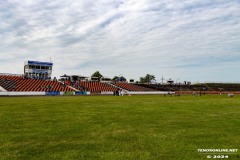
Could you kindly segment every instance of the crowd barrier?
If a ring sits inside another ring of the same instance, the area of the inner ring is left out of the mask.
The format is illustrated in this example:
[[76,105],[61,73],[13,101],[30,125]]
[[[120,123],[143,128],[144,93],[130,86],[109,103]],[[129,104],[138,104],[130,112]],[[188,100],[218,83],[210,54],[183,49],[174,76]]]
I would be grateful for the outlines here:
[[[130,95],[128,94],[133,95],[155,95],[164,94],[162,95],[166,94],[164,95],[169,94],[175,94],[175,92],[161,91],[149,91],[145,92],[131,91],[130,91],[123,92],[123,95]],[[101,95],[113,95],[113,92],[101,92]],[[122,92],[121,93],[122,95]]]
[[62,95],[60,96],[64,95],[68,96],[73,95],[89,95],[92,93],[88,92],[77,91],[75,92],[8,92],[2,91],[1,93],[0,91],[0,96],[57,96]]
[[[0,92],[0,96],[46,96],[44,95],[48,96],[52,96],[65,95],[69,96],[70,95],[88,95],[92,94],[89,92],[81,91],[78,91],[74,92]],[[124,92],[124,95],[145,95],[168,94],[175,94],[175,92],[169,92],[158,91],[154,92]],[[113,92],[101,92],[101,95],[113,95]]]
[[[77,92],[10,92],[0,91],[0,96],[53,96],[64,95],[68,96],[73,95],[91,95],[91,92],[75,91]],[[138,92],[131,91],[127,92],[124,92],[123,95],[162,95],[183,94],[191,94],[194,92],[190,91],[175,92],[161,91],[156,91]],[[228,93],[236,94],[240,94],[240,92],[224,92],[218,93],[220,92],[215,92],[211,91],[213,92],[202,92],[201,94],[230,94]],[[113,92],[101,92],[101,95],[113,95]],[[199,94],[201,93],[199,92],[195,92],[195,94]]]
[[171,94],[175,94],[175,92],[161,91],[153,91],[141,92],[137,92],[131,91],[133,92],[126,92],[126,94],[137,95],[160,95],[158,94],[162,95]]
[[200,91],[202,92],[198,91],[176,91],[176,94],[201,94],[199,93],[204,94],[221,94],[219,95],[223,94],[227,94],[231,93],[236,94],[240,94],[240,91],[221,91],[223,92],[217,91]]
[[60,95],[60,92],[45,92],[45,95],[49,96],[48,95],[52,96],[56,95]]
[[47,94],[44,92],[0,92],[0,96],[43,96]]
[[92,93],[88,92],[82,91],[77,91],[73,93],[75,94],[73,95],[90,95]]
[[103,92],[102,90],[101,95],[113,95],[113,91],[108,92],[104,91]]
[[60,92],[60,96],[61,95],[69,96],[74,95],[74,92]]

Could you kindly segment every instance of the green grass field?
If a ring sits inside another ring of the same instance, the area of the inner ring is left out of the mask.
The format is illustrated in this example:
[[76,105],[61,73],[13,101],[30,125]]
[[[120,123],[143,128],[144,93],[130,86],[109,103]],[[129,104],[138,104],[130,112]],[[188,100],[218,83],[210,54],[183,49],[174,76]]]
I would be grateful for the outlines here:
[[[197,149],[217,148],[240,149],[240,97],[229,98],[225,95],[209,95],[193,97],[191,95],[178,97],[165,97],[161,95],[154,96],[125,96],[121,97],[107,96],[73,96],[39,97],[0,97],[0,159],[12,160],[17,159],[42,159],[46,160],[53,159],[100,159],[104,160],[119,159],[123,160],[128,159],[178,160],[206,159],[207,155],[199,154]],[[237,154],[229,154],[229,159],[240,159],[240,150]]]

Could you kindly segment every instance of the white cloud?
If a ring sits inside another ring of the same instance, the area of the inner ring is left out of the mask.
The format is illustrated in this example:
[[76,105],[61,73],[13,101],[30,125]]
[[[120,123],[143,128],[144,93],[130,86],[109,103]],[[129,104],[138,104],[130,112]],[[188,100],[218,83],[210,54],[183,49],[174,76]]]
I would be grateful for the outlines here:
[[[29,59],[31,60],[48,61],[51,56],[54,63],[54,75],[59,76],[64,73],[69,74],[74,74],[91,75],[94,71],[98,70],[107,76],[112,76],[121,74],[136,79],[148,73],[155,74],[158,79],[163,75],[176,78],[187,79],[195,81],[213,80],[220,81],[228,80],[236,81],[240,79],[237,72],[234,68],[239,68],[240,54],[239,56],[240,32],[240,5],[239,1],[199,0],[172,1],[142,0],[115,1],[111,0],[66,1],[60,0],[51,1],[41,0],[26,0],[22,1],[12,0],[6,0],[0,3],[0,31],[1,45],[0,52],[2,68],[0,72],[22,73],[23,62]],[[8,64],[15,62],[15,66]],[[219,67],[224,68],[219,72]],[[223,75],[235,75],[233,76],[225,76]]]

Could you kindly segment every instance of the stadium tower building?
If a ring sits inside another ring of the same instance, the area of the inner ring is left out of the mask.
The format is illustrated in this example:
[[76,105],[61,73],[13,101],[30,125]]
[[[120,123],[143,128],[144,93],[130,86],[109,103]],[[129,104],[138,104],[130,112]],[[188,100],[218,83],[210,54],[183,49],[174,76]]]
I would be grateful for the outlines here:
[[52,62],[48,62],[32,61],[29,60],[24,63],[24,76],[28,78],[41,79],[51,79],[52,70],[53,66],[53,63]]

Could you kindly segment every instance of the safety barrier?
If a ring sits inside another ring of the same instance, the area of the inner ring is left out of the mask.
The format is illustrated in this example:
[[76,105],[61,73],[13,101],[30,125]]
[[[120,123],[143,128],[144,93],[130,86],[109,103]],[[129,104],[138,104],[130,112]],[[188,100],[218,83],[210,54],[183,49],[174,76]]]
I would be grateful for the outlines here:
[[0,96],[42,96],[46,95],[45,92],[0,92]]
[[[169,94],[175,94],[175,92],[171,92],[161,91],[149,91],[145,92],[133,91],[123,91],[125,92],[120,92],[121,96],[122,94],[125,95],[130,95],[128,94],[133,95],[160,95],[158,94],[162,95],[160,94],[166,94],[164,95]],[[113,95],[113,92],[101,92],[101,95]]]
[[69,96],[74,95],[74,92],[60,92],[60,95]]
[[102,91],[101,94],[102,95],[113,95],[113,94],[112,90],[111,92]]
[[74,95],[90,95],[90,92],[81,91],[78,91],[74,92]]
[[175,92],[160,91],[153,91],[141,92],[137,92],[132,91],[128,92],[124,93],[124,94],[139,95],[160,95],[158,94],[162,95],[171,94],[175,94]]
[[[92,93],[88,92],[81,91],[77,91],[75,92],[0,92],[0,96],[45,96],[43,95],[50,96],[67,95],[89,95]],[[123,95],[149,95],[166,94],[175,94],[175,92],[167,92],[158,91],[154,92],[124,92]],[[113,95],[113,92],[101,92],[101,95]]]
[[45,95],[50,96],[48,95],[52,96],[56,95],[60,95],[60,92],[45,92]]

